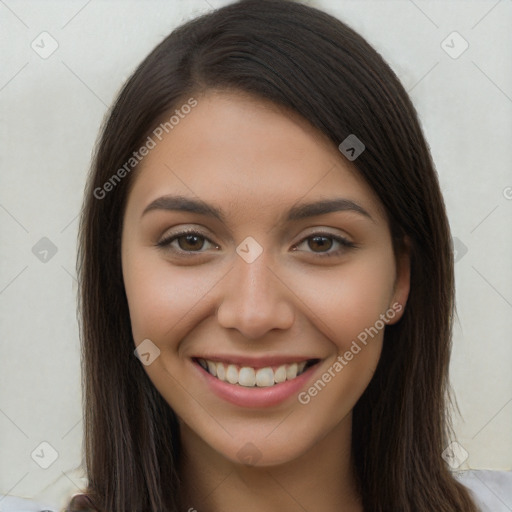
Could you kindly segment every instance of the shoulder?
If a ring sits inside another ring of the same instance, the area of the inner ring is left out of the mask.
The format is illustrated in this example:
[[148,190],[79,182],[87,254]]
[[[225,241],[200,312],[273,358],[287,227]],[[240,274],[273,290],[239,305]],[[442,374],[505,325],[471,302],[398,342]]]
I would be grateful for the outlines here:
[[47,505],[25,498],[0,494],[0,511],[3,512],[60,512],[54,505]]
[[465,486],[470,490],[482,512],[510,512],[512,509],[512,471],[476,470],[467,470],[454,473],[454,476]]

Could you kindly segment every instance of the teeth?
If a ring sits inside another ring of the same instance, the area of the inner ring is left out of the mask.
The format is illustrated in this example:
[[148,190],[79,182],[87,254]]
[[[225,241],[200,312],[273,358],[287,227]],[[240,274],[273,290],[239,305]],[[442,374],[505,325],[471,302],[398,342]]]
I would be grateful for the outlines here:
[[224,381],[226,380],[225,369],[223,363],[217,363],[216,366],[216,375],[218,379]]
[[286,367],[285,365],[281,365],[274,373],[274,379],[275,383],[280,383],[286,381],[287,376]]
[[253,387],[256,383],[256,374],[254,369],[249,367],[242,367],[239,372],[238,379],[238,383],[243,386],[249,387]]
[[[207,368],[206,368],[213,376],[217,376],[216,365],[214,362],[208,361],[207,362]],[[201,361],[205,361],[204,359]]]
[[296,377],[297,375],[297,371],[298,367],[297,363],[293,363],[287,367],[286,372],[287,380],[290,380]]
[[239,373],[235,365],[229,365],[226,372],[226,378],[229,383],[233,384],[237,384],[239,379]]
[[306,361],[282,365],[273,370],[271,367],[267,367],[256,369],[249,367],[239,367],[233,364],[226,364],[219,362],[215,362],[203,359],[198,359],[199,364],[212,375],[220,380],[233,384],[237,384],[246,387],[269,387],[295,378],[303,372],[307,363]]
[[274,385],[274,371],[270,368],[267,367],[259,369],[256,373],[256,385],[259,387],[266,387]]

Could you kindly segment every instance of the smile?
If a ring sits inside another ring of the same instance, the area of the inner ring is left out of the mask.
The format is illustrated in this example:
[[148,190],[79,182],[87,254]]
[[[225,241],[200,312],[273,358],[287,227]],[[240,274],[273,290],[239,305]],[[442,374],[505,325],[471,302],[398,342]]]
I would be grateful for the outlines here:
[[270,366],[259,368],[238,365],[225,362],[213,361],[198,357],[197,361],[200,366],[212,376],[221,381],[231,384],[250,388],[253,387],[270,387],[288,381],[294,380],[316,362],[317,360],[294,362],[277,366]]

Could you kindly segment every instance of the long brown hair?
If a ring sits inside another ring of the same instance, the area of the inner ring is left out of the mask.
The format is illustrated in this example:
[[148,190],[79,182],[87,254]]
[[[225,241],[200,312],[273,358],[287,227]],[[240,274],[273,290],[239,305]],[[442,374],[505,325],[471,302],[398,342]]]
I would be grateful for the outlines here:
[[[448,443],[448,370],[454,302],[454,275],[450,231],[438,180],[414,107],[398,79],[376,50],[344,23],[319,10],[286,0],[242,0],[186,23],[163,40],[139,66],[122,89],[103,126],[89,177],[80,224],[78,266],[80,289],[79,305],[82,348],[85,470],[88,480],[87,494],[70,500],[69,510],[87,510],[86,495],[91,501],[91,509],[107,512],[178,511],[180,480],[177,470],[180,453],[179,428],[173,411],[154,387],[136,357],[121,270],[120,241],[124,208],[136,166],[117,181],[111,178],[129,160],[166,113],[172,112],[191,96],[213,89],[241,90],[296,111],[338,146],[348,135],[355,134],[367,147],[353,164],[385,206],[396,251],[406,236],[410,244],[411,288],[404,316],[399,323],[386,327],[382,355],[374,377],[354,409],[352,445],[356,471],[365,510],[373,512],[473,512],[477,510],[467,490],[453,478],[440,454]],[[105,182],[113,184],[106,193]]]

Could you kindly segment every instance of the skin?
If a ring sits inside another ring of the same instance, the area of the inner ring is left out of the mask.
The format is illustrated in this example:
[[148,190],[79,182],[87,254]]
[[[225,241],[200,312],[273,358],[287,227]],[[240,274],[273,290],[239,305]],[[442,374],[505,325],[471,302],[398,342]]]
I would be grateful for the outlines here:
[[[371,327],[396,302],[404,306],[388,324],[399,321],[409,293],[409,265],[406,253],[395,259],[387,219],[378,198],[333,144],[296,114],[238,92],[213,90],[197,98],[199,104],[144,158],[136,172],[126,206],[122,237],[122,265],[135,345],[148,338],[160,349],[160,356],[144,368],[152,382],[179,417],[183,457],[180,472],[184,484],[182,497],[187,506],[205,512],[318,510],[354,512],[363,510],[356,490],[351,459],[351,411],[371,379],[381,354],[383,330],[379,331],[308,404],[301,404],[295,395],[275,407],[253,409],[233,405],[214,395],[199,377],[191,357],[198,354],[266,354],[307,355],[321,360],[305,387],[305,391],[342,356],[365,328]],[[358,203],[372,218],[353,211],[339,211],[286,223],[284,214],[296,204],[340,196]],[[142,214],[151,201],[168,194],[178,194],[208,202],[223,210],[227,223],[196,213],[155,209]],[[264,250],[251,264],[237,254],[236,247],[250,235]],[[157,247],[159,241],[186,228],[197,228],[204,237],[189,243],[182,237],[166,247]],[[311,236],[319,232],[342,236],[357,245],[346,249],[331,238],[315,244]],[[242,464],[237,453],[250,442],[258,449],[252,465]]]

